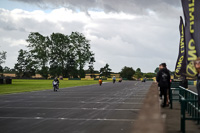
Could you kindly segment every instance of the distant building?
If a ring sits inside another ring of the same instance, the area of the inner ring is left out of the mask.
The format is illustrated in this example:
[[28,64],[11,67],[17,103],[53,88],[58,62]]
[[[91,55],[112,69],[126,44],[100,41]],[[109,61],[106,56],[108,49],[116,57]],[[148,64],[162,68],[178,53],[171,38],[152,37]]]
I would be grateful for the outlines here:
[[[96,73],[92,74],[90,73],[86,73],[85,78],[85,79],[99,78],[100,77],[100,73]],[[16,74],[14,73],[3,73],[4,77],[7,77],[16,78]],[[120,74],[118,73],[111,73],[110,77],[116,76],[114,77],[118,78],[120,77]],[[33,78],[44,78],[39,74],[35,74],[36,75],[31,77]],[[104,78],[106,78],[105,76]],[[92,75],[92,78],[91,77]]]

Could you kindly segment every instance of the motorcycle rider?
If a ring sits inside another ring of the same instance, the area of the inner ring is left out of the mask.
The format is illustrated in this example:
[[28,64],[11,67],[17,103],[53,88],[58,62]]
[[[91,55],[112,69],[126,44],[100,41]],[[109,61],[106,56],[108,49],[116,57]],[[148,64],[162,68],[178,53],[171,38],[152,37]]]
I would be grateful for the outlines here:
[[58,91],[56,90],[59,89],[59,81],[57,77],[55,77],[53,81],[53,88],[54,86],[54,82],[58,83],[57,84],[57,89],[54,89],[54,91]]
[[102,83],[102,78],[100,76],[99,80],[99,84],[101,87]]
[[113,83],[115,83],[116,79],[116,77],[114,75],[113,77],[112,80],[113,78]]
[[119,82],[122,82],[122,77],[120,77]]

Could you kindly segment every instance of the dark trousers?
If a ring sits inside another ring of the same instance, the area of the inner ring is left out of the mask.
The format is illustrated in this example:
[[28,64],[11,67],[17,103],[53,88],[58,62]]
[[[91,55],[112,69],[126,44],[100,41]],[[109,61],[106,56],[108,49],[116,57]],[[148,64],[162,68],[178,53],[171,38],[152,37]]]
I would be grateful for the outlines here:
[[159,94],[160,98],[162,98],[162,94],[161,87],[160,88],[160,96]]
[[200,88],[197,88],[198,96],[198,104],[200,107]]
[[161,96],[164,96],[164,99],[163,106],[166,106],[167,98],[167,93],[168,87],[160,87],[161,92]]
[[197,86],[196,84],[198,96],[198,104],[200,107],[200,76],[198,76],[197,81]]

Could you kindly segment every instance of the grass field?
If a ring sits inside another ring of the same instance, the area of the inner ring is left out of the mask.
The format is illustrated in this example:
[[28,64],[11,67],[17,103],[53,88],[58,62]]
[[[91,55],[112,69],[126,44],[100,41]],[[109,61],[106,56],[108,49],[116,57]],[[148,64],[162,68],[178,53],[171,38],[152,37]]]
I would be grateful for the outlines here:
[[[12,82],[12,84],[0,84],[0,94],[7,94],[14,93],[27,92],[41,90],[52,89],[52,80],[27,80],[17,79],[13,79]],[[98,84],[98,81],[96,80],[80,81],[82,80],[65,80],[67,81],[60,80],[60,87],[58,88],[64,88],[76,86],[83,86],[87,85]]]

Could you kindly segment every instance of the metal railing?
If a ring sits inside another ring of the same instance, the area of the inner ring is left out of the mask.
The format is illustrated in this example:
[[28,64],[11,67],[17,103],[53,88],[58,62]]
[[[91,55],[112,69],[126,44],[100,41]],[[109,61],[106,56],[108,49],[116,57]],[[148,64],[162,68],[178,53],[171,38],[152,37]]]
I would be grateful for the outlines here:
[[[188,120],[193,120],[197,121],[197,124],[200,124],[200,108],[198,104],[198,94],[190,90],[184,88],[180,86],[179,89],[180,87],[179,93],[180,97],[181,109],[181,131],[184,133],[185,133],[185,121]],[[189,114],[187,118],[185,114],[187,112]]]
[[179,90],[181,89],[179,89],[180,83],[181,82],[172,82],[171,85],[169,92],[170,107],[172,110],[173,106],[173,101],[179,101],[180,102]]
[[[180,102],[181,106],[181,122],[180,124],[181,128],[181,132],[184,133],[185,133],[185,121],[188,120],[193,120],[197,122],[197,124],[200,124],[200,108],[198,104],[198,94],[190,90],[184,88],[180,86],[178,88],[177,86],[175,87],[170,89],[170,96],[171,110],[173,107],[173,102],[174,100],[178,100]],[[186,116],[186,111],[189,114],[187,115]],[[173,97],[175,96],[176,98]],[[174,93],[175,92],[177,93]]]

